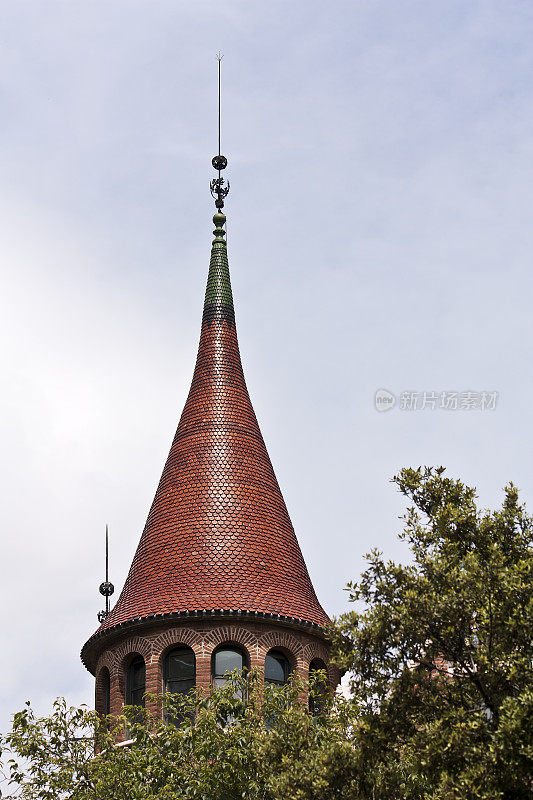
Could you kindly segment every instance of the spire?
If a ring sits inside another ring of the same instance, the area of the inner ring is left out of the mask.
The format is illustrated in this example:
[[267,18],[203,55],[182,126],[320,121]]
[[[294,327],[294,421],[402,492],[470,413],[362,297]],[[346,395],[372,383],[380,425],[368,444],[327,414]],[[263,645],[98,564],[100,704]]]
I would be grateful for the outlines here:
[[214,216],[215,236],[212,245],[199,348],[191,387],[131,569],[117,603],[100,628],[102,632],[136,619],[203,611],[237,611],[287,617],[323,627],[329,622],[316,597],[248,395],[238,345],[226,248],[223,234],[221,213]]
[[282,617],[298,624],[324,627],[330,620],[318,602],[252,407],[244,377],[237,336],[224,227],[223,197],[217,195],[212,245],[198,352],[192,383],[132,565],[116,605],[81,651],[85,662],[93,640],[129,623],[162,617],[185,617],[191,614],[246,614]]
[[224,238],[225,234],[223,227],[226,221],[226,216],[218,211],[213,217],[213,223],[215,227],[213,233],[215,237],[213,241],[204,304],[203,321],[212,320],[216,315],[225,317],[229,323],[234,323],[234,310],[226,242]]

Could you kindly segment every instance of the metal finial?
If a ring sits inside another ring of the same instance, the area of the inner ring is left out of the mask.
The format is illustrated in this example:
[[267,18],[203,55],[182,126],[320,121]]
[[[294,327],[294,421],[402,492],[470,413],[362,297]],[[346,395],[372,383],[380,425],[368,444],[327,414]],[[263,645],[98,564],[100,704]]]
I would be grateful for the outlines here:
[[220,51],[217,56],[218,66],[218,154],[212,160],[212,165],[218,172],[218,178],[212,180],[210,184],[211,193],[215,201],[215,206],[219,212],[224,206],[224,200],[229,191],[230,185],[228,181],[221,177],[221,170],[225,169],[227,165],[227,158],[221,154],[221,61],[223,57]]
[[114,592],[114,586],[109,580],[109,562],[108,531],[108,526],[106,523],[105,565],[105,581],[100,585],[99,589],[100,593],[106,598],[106,609],[98,612],[97,616],[100,623],[101,623],[108,617],[110,610],[110,603],[109,598]]

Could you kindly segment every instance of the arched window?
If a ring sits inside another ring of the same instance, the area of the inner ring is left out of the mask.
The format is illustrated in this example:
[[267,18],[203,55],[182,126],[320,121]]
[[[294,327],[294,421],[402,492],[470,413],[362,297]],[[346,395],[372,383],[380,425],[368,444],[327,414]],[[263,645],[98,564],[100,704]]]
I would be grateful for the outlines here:
[[291,670],[289,661],[285,655],[279,650],[272,650],[267,653],[265,660],[265,683],[268,684],[281,686],[287,683]]
[[223,686],[227,681],[228,675],[236,670],[241,672],[246,666],[244,654],[238,647],[233,647],[223,646],[214,652],[212,662],[212,675],[214,687]]
[[126,705],[144,707],[145,703],[144,699],[146,675],[145,664],[143,657],[137,654],[132,660],[128,668],[126,682]]
[[169,652],[165,657],[163,675],[164,673],[164,691],[168,693],[179,694],[185,694],[195,686],[196,678],[196,668],[194,651],[189,647],[177,647]]
[[110,715],[110,675],[108,667],[102,667],[98,675],[96,687],[96,707],[98,712],[104,716]]
[[105,716],[110,715],[110,674],[108,669],[104,667],[102,678],[103,707],[103,712]]
[[323,713],[324,707],[324,701],[327,689],[326,681],[318,681],[316,673],[320,671],[326,671],[326,665],[319,659],[314,659],[309,666],[309,675],[310,683],[313,682],[313,677],[315,678],[314,685],[309,694],[309,709],[313,716],[318,716]]

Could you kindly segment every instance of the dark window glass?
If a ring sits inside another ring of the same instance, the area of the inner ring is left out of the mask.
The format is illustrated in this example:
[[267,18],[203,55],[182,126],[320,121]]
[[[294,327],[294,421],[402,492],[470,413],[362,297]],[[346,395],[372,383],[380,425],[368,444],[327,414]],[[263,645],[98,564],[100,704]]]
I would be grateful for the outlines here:
[[103,705],[103,714],[106,716],[110,714],[110,676],[109,672],[106,667],[103,671],[102,679]]
[[173,649],[166,657],[164,670],[165,686],[165,692],[185,694],[195,686],[195,656],[193,650],[187,647]]
[[[320,684],[315,683],[314,693],[309,695],[309,709],[313,716],[318,716],[323,713],[324,707],[324,701],[326,690],[327,692],[326,684]],[[313,675],[313,673],[321,670],[325,671],[326,668],[324,663],[319,660],[315,660],[310,664],[309,671],[310,680]]]
[[271,650],[267,655],[265,659],[265,684],[284,685],[288,680],[290,673],[290,665],[288,659],[281,651]]
[[[164,663],[164,680],[165,692],[177,695],[183,695],[190,691],[195,685],[196,672],[195,657],[193,650],[188,647],[178,647],[169,652],[166,657]],[[165,716],[168,722],[179,725],[184,721],[185,717],[181,710],[179,708],[169,708],[166,712]]]
[[235,648],[224,648],[215,652],[213,663],[213,682],[215,686],[220,686],[225,684],[227,679],[226,676],[235,670],[242,670],[244,666],[244,660],[242,652]]
[[[212,673],[213,685],[216,687],[223,687],[227,682],[229,677],[234,671],[241,672],[245,669],[246,665],[244,654],[241,650],[235,647],[222,647],[214,653],[212,660]],[[244,696],[242,688],[235,688],[234,697],[243,700]],[[232,714],[227,713],[224,724],[225,725],[231,724],[235,719]]]
[[130,664],[127,675],[126,694],[126,704],[128,705],[144,707],[145,681],[145,664],[142,656],[136,656]]

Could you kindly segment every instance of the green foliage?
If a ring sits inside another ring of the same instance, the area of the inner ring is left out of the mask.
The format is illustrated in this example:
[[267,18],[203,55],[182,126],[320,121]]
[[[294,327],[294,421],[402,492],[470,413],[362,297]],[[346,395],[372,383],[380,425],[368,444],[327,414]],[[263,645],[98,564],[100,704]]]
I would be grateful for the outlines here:
[[502,509],[494,512],[477,510],[475,490],[443,476],[444,468],[420,470],[405,469],[393,480],[413,504],[406,513],[403,537],[408,541],[414,559],[408,567],[385,561],[376,550],[369,555],[369,565],[358,583],[350,584],[350,598],[359,608],[340,617],[335,639],[343,666],[352,672],[354,734],[361,771],[368,777],[361,785],[362,797],[418,800],[522,799],[533,797],[533,579],[532,526],[513,485],[506,487]]
[[[195,691],[186,696],[147,698],[159,706],[160,713],[139,718],[138,709],[125,707],[122,717],[101,719],[93,711],[66,708],[64,701],[56,701],[52,717],[37,720],[29,707],[15,717],[12,731],[3,744],[23,764],[19,767],[14,759],[9,762],[12,792],[4,796],[32,800],[96,800],[241,800],[269,800],[285,796],[288,800],[346,798],[352,795],[337,792],[336,784],[346,785],[345,769],[331,768],[349,759],[349,721],[341,704],[328,697],[323,700],[328,718],[313,718],[298,699],[307,688],[296,680],[282,689],[265,688],[253,673],[246,678],[233,676],[226,686],[204,695]],[[131,738],[131,744],[115,746],[116,736],[126,730]],[[180,719],[180,726],[164,723],[164,718]],[[94,754],[95,741],[99,752]]]

